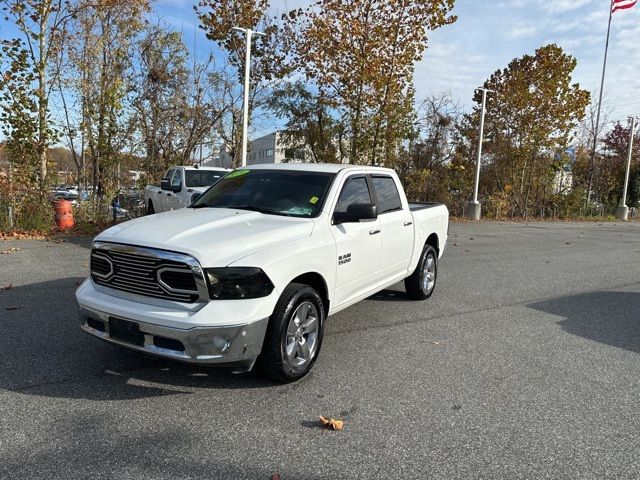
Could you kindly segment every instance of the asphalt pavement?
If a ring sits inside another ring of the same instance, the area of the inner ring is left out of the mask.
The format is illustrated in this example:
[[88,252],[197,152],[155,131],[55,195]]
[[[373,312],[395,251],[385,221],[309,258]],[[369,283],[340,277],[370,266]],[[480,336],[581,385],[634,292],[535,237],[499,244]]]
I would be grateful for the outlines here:
[[[11,282],[11,289],[0,290],[0,479],[102,478],[117,479],[269,479],[276,473],[283,479],[495,479],[640,478],[640,224],[518,223],[452,224],[434,296],[423,303],[407,299],[400,284],[330,318],[321,355],[310,375],[296,384],[277,385],[254,374],[237,375],[158,360],[104,344],[79,330],[73,293],[87,273],[89,238],[67,239],[63,242],[33,241],[0,242],[0,281],[0,287]],[[318,415],[343,419],[346,427],[340,433],[319,428]]]

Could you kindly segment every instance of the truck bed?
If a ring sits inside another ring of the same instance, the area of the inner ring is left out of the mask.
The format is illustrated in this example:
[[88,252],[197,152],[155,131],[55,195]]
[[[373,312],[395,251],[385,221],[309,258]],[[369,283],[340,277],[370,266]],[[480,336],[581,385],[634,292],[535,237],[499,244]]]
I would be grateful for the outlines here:
[[409,207],[412,212],[426,209],[433,208],[440,206],[444,206],[443,205],[442,203],[434,202],[409,202]]

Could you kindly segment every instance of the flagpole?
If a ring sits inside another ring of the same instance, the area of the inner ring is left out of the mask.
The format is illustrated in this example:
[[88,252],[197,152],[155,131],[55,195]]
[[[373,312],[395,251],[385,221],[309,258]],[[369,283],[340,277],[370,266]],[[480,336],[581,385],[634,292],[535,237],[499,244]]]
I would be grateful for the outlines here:
[[588,204],[591,199],[591,192],[594,170],[594,165],[599,133],[599,128],[604,87],[608,54],[608,52],[610,37],[614,0],[611,0],[609,11],[609,16],[607,33],[605,51],[599,97],[596,120],[594,128],[594,136],[592,149],[591,153],[589,175],[587,196],[586,203]]

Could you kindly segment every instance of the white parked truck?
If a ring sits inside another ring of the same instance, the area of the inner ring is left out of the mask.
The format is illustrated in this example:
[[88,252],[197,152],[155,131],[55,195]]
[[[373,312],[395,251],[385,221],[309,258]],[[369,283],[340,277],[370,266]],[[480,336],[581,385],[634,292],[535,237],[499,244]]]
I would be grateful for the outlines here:
[[193,167],[177,166],[169,169],[163,178],[159,187],[154,185],[147,185],[145,189],[145,203],[148,215],[183,208],[191,204],[194,199],[230,171],[224,168],[210,167]]
[[189,363],[227,365],[238,371],[248,371],[255,365],[272,378],[285,382],[299,379],[311,369],[320,351],[327,317],[403,280],[410,299],[427,299],[433,293],[448,232],[448,209],[440,204],[409,204],[397,175],[390,169],[362,166],[311,164],[268,164],[234,170],[212,186],[188,208],[140,218],[111,227],[96,237],[91,249],[90,276],[76,291],[82,329],[95,337],[123,347]]

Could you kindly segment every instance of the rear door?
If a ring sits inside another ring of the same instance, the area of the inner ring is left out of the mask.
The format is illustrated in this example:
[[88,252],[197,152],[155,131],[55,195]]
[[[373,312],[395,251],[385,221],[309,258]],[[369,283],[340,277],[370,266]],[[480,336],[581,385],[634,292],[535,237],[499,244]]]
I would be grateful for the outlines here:
[[414,232],[413,217],[407,205],[403,205],[398,184],[392,176],[382,174],[372,175],[372,181],[377,201],[378,212],[382,233],[382,254],[383,274],[386,281],[391,281],[394,277],[405,276],[412,256],[414,244]]
[[[334,303],[338,306],[351,300],[373,289],[379,282],[380,271],[382,266],[382,239],[379,220],[356,223],[348,223],[337,225],[332,224],[330,228],[336,242],[337,252],[336,289]],[[350,204],[373,204],[373,197],[367,177],[364,173],[346,177],[333,212],[345,212]]]

